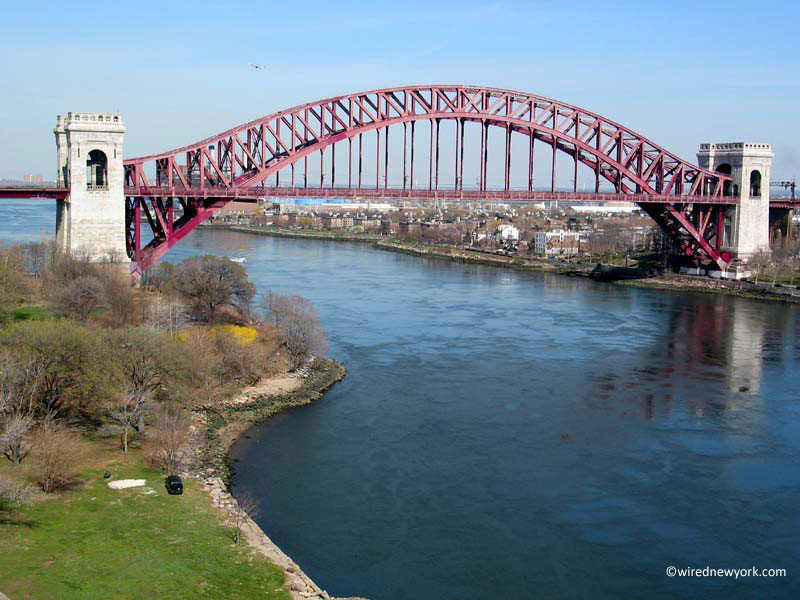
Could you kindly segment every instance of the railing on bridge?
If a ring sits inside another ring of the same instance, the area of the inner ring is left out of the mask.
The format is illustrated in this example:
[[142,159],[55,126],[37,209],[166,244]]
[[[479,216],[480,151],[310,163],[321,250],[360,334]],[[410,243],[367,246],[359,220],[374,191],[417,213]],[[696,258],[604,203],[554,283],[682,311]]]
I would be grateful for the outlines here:
[[515,190],[441,189],[435,190],[388,187],[384,188],[259,187],[251,188],[187,188],[160,186],[126,186],[125,191],[126,196],[158,198],[192,197],[197,198],[229,198],[234,199],[277,198],[386,199],[428,199],[470,202],[485,202],[492,201],[516,203],[530,203],[556,201],[561,202],[590,203],[620,202],[633,203],[674,203],[737,204],[738,198],[731,196],[664,195],[628,193],[624,194],[596,192],[560,192]]

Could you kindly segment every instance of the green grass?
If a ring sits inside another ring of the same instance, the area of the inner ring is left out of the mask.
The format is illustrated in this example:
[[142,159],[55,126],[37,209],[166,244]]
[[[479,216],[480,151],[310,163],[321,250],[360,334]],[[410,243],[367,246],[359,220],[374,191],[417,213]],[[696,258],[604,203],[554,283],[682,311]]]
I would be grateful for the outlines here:
[[0,524],[0,590],[11,598],[104,600],[145,598],[240,599],[244,598],[289,599],[290,595],[283,587],[284,576],[281,570],[261,556],[255,556],[244,541],[239,547],[232,544],[229,526],[224,523],[196,481],[186,481],[183,496],[169,496],[163,488],[163,475],[148,468],[134,455],[119,462],[107,462],[102,466],[112,471],[115,479],[142,478],[158,493],[146,496],[142,487],[117,491],[110,489],[102,479],[102,468],[84,473],[82,482],[75,489],[14,513],[12,518]]
[[52,312],[50,308],[35,306],[22,306],[24,307],[19,307],[11,311],[11,317],[13,321],[36,320],[42,320],[52,318]]

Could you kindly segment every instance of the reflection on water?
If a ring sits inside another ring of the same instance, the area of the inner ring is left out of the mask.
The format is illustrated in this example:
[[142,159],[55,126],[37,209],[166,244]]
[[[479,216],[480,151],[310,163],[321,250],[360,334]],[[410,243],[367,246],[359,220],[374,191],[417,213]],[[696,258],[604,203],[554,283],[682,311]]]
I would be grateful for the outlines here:
[[[264,529],[323,586],[336,595],[360,595],[374,599],[555,598],[795,598],[800,591],[794,567],[800,557],[800,469],[800,410],[796,391],[800,382],[800,326],[797,307],[701,294],[671,293],[598,284],[591,281],[455,264],[376,251],[363,246],[197,231],[170,253],[169,260],[206,252],[242,256],[258,289],[301,294],[314,301],[330,334],[332,353],[348,366],[348,377],[319,402],[280,416],[255,429],[236,446],[236,491],[250,491],[262,501]],[[664,572],[668,566],[787,568],[790,576],[782,580],[669,578]]]

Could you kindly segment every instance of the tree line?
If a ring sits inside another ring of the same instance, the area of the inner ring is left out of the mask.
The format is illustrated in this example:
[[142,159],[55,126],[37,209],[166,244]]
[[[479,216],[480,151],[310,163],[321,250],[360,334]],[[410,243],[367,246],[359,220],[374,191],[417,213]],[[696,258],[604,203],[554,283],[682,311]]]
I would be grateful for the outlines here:
[[[258,379],[302,367],[313,357],[327,353],[326,341],[319,317],[311,304],[303,298],[268,292],[259,298],[243,267],[223,257],[199,256],[174,264],[163,262],[149,272],[137,288],[119,264],[90,262],[86,257],[61,255],[43,243],[0,248],[0,452],[19,476],[0,479],[0,510],[7,510],[36,486],[50,494],[72,481],[83,465],[87,437],[116,436],[124,453],[133,443],[141,447],[152,464],[174,474],[187,463],[186,450],[193,408],[210,405]],[[34,319],[18,310],[21,305],[35,306]]]

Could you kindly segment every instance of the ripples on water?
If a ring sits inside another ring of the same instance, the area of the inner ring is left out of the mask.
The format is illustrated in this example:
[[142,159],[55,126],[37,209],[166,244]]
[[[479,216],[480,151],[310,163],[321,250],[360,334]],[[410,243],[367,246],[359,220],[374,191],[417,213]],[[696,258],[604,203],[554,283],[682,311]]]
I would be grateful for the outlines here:
[[[237,492],[247,490],[261,499],[263,528],[320,584],[335,595],[362,595],[372,599],[597,598],[794,598],[798,593],[800,471],[798,465],[800,354],[797,307],[707,295],[615,287],[581,280],[423,260],[352,245],[197,231],[170,253],[169,260],[206,252],[247,257],[247,270],[260,289],[302,294],[316,303],[330,336],[333,355],[348,366],[348,376],[321,401],[280,416],[256,428],[235,447]],[[785,579],[667,578],[667,567],[787,568]],[[8,238],[4,219],[0,238]]]

